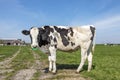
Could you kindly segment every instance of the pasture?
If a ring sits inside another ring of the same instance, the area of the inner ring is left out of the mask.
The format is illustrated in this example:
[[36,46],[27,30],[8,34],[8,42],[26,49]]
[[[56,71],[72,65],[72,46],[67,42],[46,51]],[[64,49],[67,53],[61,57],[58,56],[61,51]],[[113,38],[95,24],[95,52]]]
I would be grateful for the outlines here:
[[93,63],[92,70],[89,72],[87,72],[87,61],[85,64],[82,71],[78,74],[75,73],[76,70],[80,62],[80,52],[79,50],[74,52],[65,52],[57,51],[57,70],[58,68],[57,74],[53,75],[52,73],[44,73],[48,68],[48,61],[47,54],[44,54],[42,53],[38,50],[33,51],[29,46],[0,46],[0,80],[120,80],[120,46],[112,46],[96,45],[94,54],[93,55]]

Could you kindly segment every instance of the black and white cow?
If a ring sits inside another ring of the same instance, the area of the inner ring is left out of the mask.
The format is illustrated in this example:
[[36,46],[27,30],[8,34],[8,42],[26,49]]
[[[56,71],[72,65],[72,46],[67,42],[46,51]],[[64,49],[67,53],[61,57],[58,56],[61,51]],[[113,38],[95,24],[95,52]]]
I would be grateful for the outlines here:
[[33,27],[29,30],[24,30],[21,32],[25,35],[30,35],[31,41],[31,47],[34,48],[38,47],[45,53],[49,53],[48,59],[49,61],[49,71],[53,71],[51,72],[56,73],[56,50],[59,49],[57,50],[68,51],[75,50],[79,48],[80,49],[81,47],[81,61],[79,66],[77,70],[77,72],[81,72],[80,71],[82,68],[86,60],[87,57],[88,61],[88,71],[90,71],[92,66],[92,50],[93,50],[95,45],[94,42],[95,31],[95,27],[90,25],[86,25],[88,26],[74,27],[57,26],[44,26],[39,28],[35,27]]

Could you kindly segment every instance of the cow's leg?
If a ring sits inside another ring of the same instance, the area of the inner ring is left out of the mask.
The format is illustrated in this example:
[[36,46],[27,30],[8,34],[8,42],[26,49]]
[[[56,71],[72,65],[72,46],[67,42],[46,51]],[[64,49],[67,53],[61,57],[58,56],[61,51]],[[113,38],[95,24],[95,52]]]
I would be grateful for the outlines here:
[[56,73],[56,61],[53,61],[53,71],[51,72]]
[[92,52],[89,52],[88,55],[88,72],[91,70],[92,66]]
[[89,47],[87,52],[88,64],[88,72],[91,70],[92,66],[92,55],[93,57],[92,53],[91,49],[92,51],[92,46],[93,46],[91,41],[90,47]]
[[[55,46],[51,46],[49,47],[50,55],[52,56],[50,56],[52,63],[53,71],[51,72],[56,73],[56,50]],[[51,65],[50,64],[50,66],[51,66]],[[49,69],[50,69],[50,68],[49,67]]]
[[84,42],[81,46],[81,61],[79,66],[77,70],[77,74],[78,73],[82,70],[82,68],[85,62],[87,57],[87,53],[89,50],[91,44],[91,40],[87,42]]
[[78,73],[81,71],[84,64],[86,60],[87,56],[87,51],[86,53],[87,50],[83,48],[81,48],[81,61],[79,66],[77,70],[77,74]]
[[51,56],[48,56],[49,64],[49,71],[52,71],[52,61]]

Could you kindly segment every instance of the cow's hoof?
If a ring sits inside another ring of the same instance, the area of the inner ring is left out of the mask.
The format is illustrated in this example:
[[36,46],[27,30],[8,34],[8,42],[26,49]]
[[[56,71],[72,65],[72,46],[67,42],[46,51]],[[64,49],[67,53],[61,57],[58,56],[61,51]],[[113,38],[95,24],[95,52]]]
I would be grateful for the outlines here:
[[53,69],[49,68],[49,72],[52,72],[52,70]]
[[45,68],[44,71],[44,73],[48,73],[49,72],[48,68]]
[[90,72],[92,70],[87,70],[87,72]]
[[56,72],[52,72],[54,76],[55,74],[56,76]]
[[48,73],[50,71],[46,70],[45,69],[44,73]]
[[74,73],[78,74],[81,73],[77,71]]
[[56,75],[56,73],[53,73],[53,75]]

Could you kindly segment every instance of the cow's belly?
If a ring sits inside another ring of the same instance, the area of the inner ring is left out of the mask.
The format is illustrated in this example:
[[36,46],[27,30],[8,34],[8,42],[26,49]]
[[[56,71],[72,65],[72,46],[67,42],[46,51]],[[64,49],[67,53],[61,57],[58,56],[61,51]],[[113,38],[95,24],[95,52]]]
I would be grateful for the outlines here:
[[76,45],[77,46],[73,46],[67,45],[69,46],[58,45],[57,48],[58,50],[65,51],[73,51],[80,48],[80,46]]

